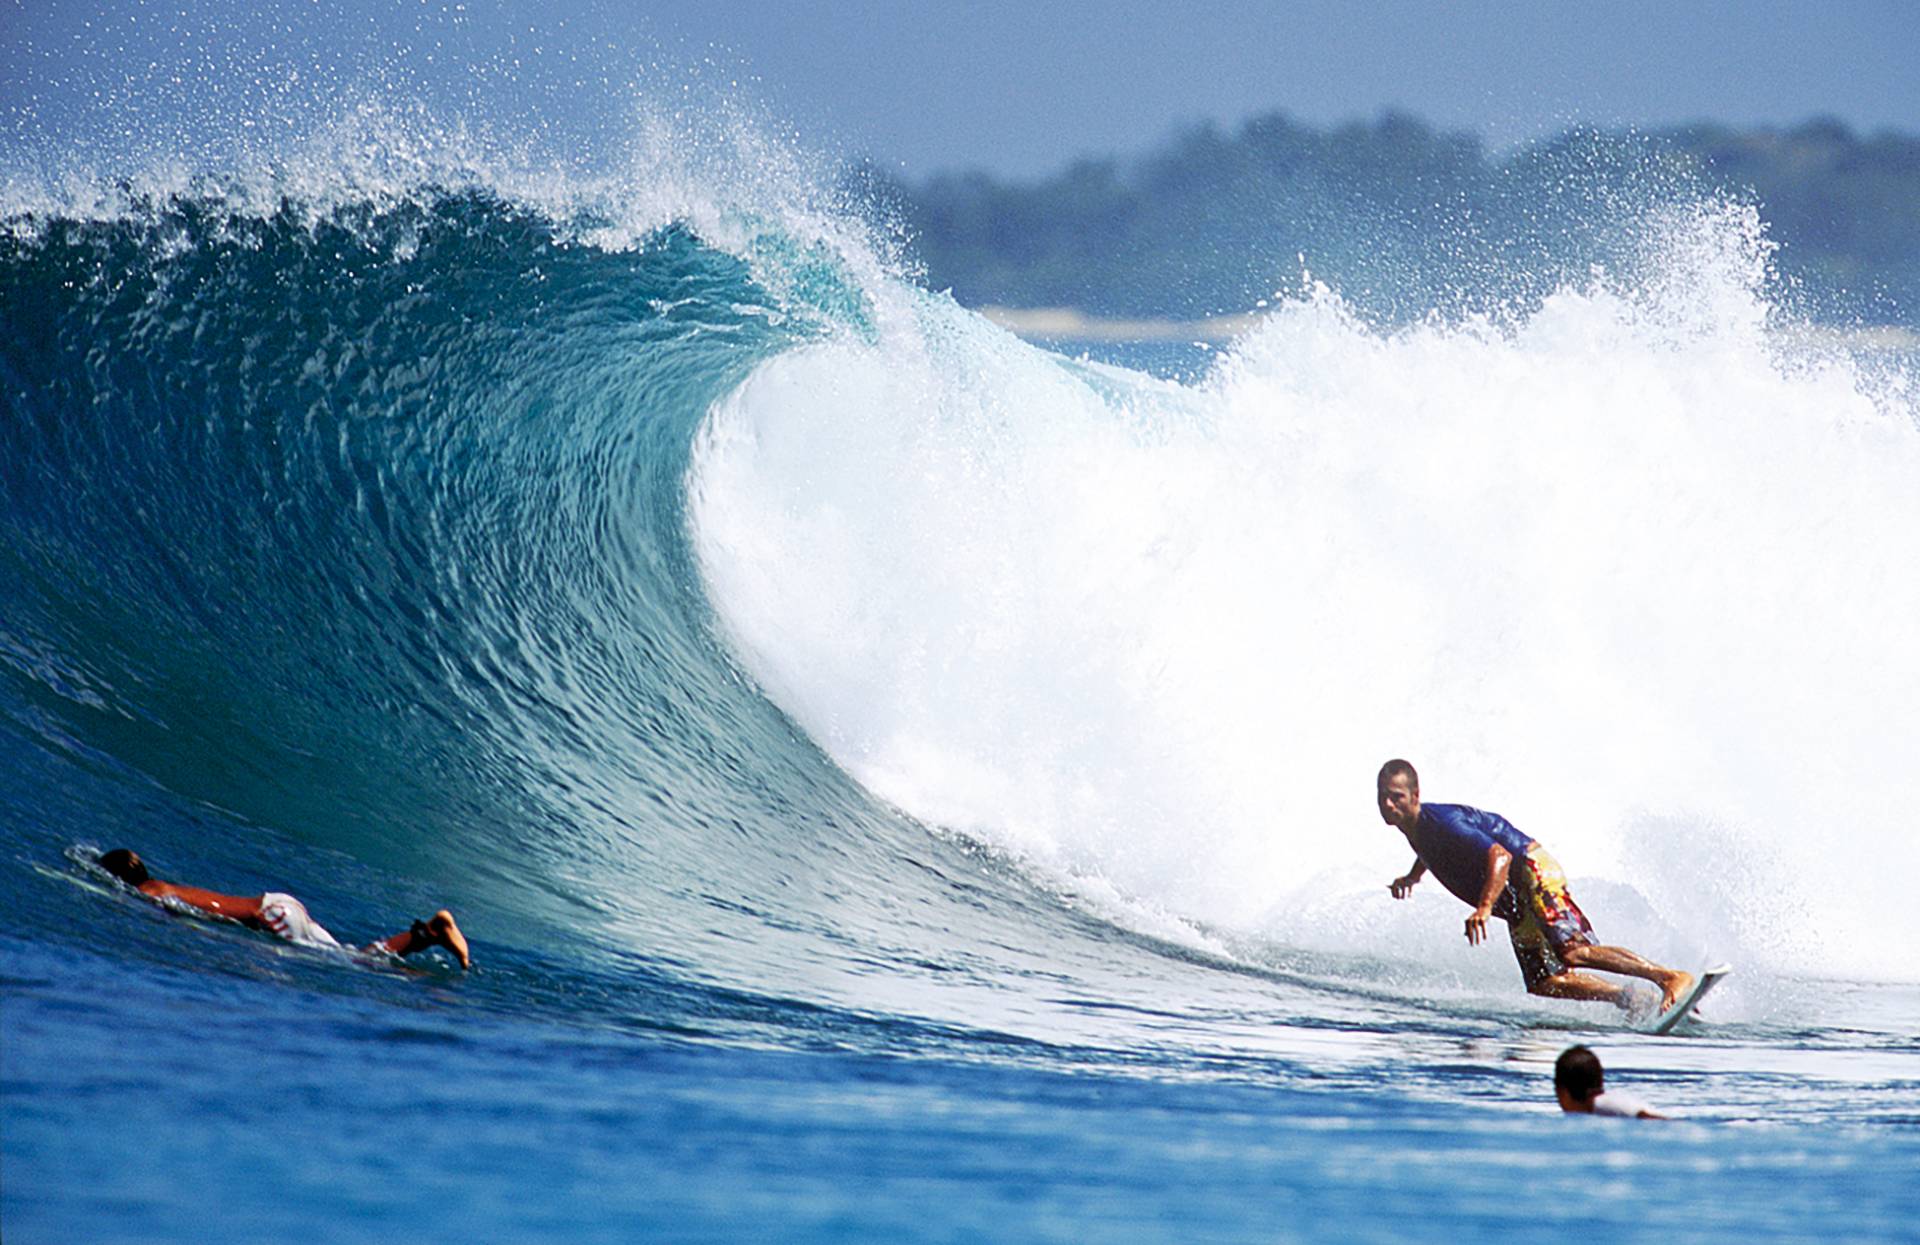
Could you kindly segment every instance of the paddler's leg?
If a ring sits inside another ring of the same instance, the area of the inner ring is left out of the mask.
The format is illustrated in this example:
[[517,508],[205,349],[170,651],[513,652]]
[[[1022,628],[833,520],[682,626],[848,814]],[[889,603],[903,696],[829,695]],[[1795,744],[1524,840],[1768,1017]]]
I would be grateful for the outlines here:
[[426,921],[415,921],[409,930],[398,933],[371,945],[370,950],[382,951],[398,957],[406,957],[437,946],[447,949],[465,970],[471,966],[469,946],[451,913],[443,908]]

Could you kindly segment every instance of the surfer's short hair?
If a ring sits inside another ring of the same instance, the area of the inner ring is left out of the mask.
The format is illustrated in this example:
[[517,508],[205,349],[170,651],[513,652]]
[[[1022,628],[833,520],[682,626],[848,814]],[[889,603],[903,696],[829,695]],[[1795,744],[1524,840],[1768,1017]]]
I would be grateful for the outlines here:
[[98,859],[99,866],[111,875],[129,886],[137,888],[150,880],[150,874],[138,855],[127,849],[121,848],[106,852]]
[[1597,1054],[1583,1045],[1576,1045],[1569,1048],[1558,1057],[1555,1067],[1555,1085],[1557,1090],[1563,1090],[1577,1102],[1588,1102],[1603,1091],[1603,1069]]
[[1417,772],[1411,763],[1403,759],[1396,758],[1388,761],[1381,767],[1377,777],[1377,786],[1384,787],[1394,776],[1406,775],[1413,792],[1419,793],[1419,778]]

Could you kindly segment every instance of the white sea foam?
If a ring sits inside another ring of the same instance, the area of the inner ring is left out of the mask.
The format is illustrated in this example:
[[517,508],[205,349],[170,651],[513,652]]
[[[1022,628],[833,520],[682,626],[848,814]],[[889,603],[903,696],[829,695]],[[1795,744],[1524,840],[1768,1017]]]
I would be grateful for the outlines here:
[[[1911,379],[1867,371],[1775,324],[1764,294],[1765,247],[1751,211],[1710,207],[1677,216],[1648,245],[1655,277],[1636,288],[1565,289],[1517,321],[1369,329],[1323,289],[1284,304],[1191,389],[1054,359],[940,299],[903,293],[878,342],[834,340],[772,359],[713,412],[695,462],[692,518],[709,590],[745,661],[775,699],[863,784],[906,810],[1215,929],[1287,943],[1395,953],[1458,940],[1459,907],[1436,893],[1396,907],[1384,891],[1409,854],[1370,804],[1375,766],[1395,754],[1421,765],[1428,797],[1494,807],[1546,842],[1580,882],[1602,934],[1661,957],[1730,954],[1789,972],[1912,978],[1919,920],[1904,894],[1920,853],[1902,822],[1908,763],[1920,750],[1920,652],[1909,642],[1920,594],[1920,429]],[[1432,953],[1505,980],[1512,964],[1462,949]]]

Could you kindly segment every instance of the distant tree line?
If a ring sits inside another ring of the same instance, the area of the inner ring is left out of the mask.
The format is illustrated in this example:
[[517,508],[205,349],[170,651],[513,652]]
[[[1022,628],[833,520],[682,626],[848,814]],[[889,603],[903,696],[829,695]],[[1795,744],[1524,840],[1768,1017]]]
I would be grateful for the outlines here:
[[1672,219],[1714,203],[1756,203],[1774,243],[1774,293],[1795,311],[1823,320],[1920,322],[1920,138],[1886,132],[1866,137],[1824,118],[1785,130],[1700,125],[1646,134],[1577,130],[1496,155],[1470,134],[1437,131],[1412,116],[1390,111],[1372,122],[1315,129],[1276,113],[1253,118],[1232,131],[1200,125],[1133,159],[1084,159],[1040,181],[1009,181],[981,173],[942,175],[912,186],[864,169],[860,192],[883,203],[903,227],[928,282],[969,305],[1065,306],[1102,316],[1185,318],[1247,310],[1277,292],[1299,289],[1303,266],[1365,314],[1382,320],[1519,308],[1569,282],[1634,280],[1655,264]]

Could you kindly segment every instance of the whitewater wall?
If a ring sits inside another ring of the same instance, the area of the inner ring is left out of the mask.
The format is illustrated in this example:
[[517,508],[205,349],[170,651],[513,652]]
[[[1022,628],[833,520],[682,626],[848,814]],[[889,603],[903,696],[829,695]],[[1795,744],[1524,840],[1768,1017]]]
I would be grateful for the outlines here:
[[1643,277],[1565,289],[1517,317],[1375,330],[1321,288],[1290,298],[1190,388],[1063,361],[1019,344],[938,299],[919,299],[890,337],[810,346],[769,361],[717,407],[694,465],[695,529],[711,594],[761,683],[865,786],[918,816],[1017,852],[1079,885],[1115,888],[1143,920],[1176,915],[1207,930],[1392,955],[1411,932],[1384,893],[1407,853],[1370,807],[1374,767],[1393,754],[1422,765],[1429,796],[1493,806],[1551,845],[1576,876],[1619,885],[1610,936],[1674,954],[1730,954],[1798,973],[1906,976],[1914,927],[1900,894],[1920,855],[1898,826],[1920,669],[1907,632],[1920,611],[1920,432],[1909,374],[1814,342],[1769,305],[1764,234],[1753,211],[1705,204],[1648,233]]

